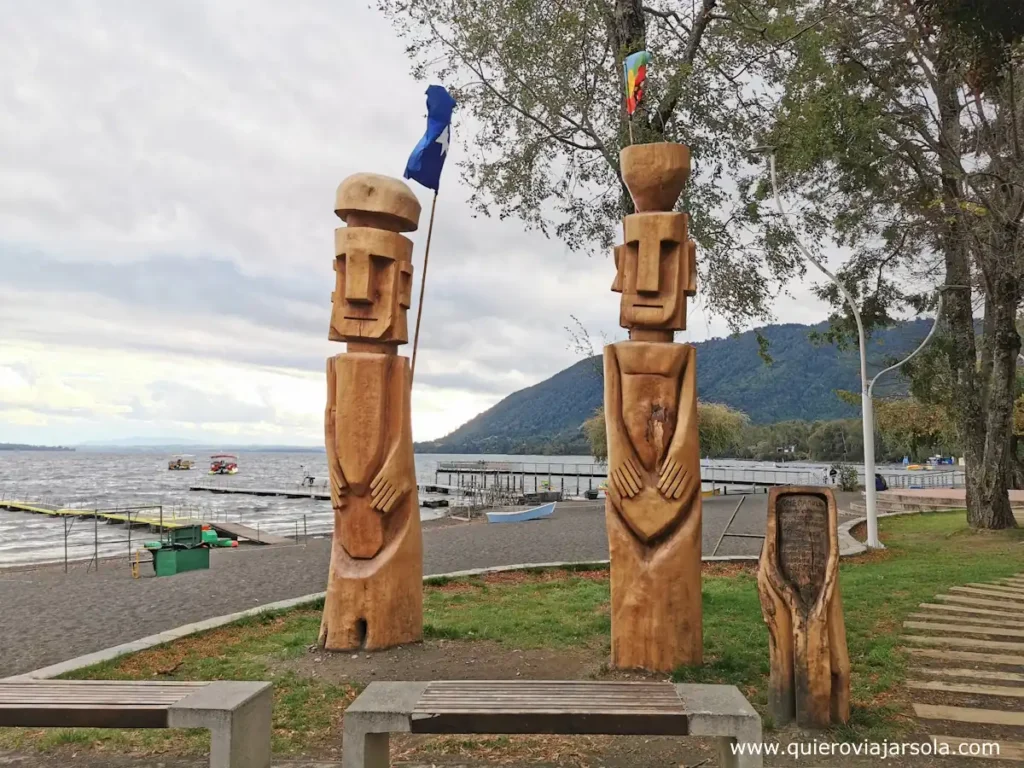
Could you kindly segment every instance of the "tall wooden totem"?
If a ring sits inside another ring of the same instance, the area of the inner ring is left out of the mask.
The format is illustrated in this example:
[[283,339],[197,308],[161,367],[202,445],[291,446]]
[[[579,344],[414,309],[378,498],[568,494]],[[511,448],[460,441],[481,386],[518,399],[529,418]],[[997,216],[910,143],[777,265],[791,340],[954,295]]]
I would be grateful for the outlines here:
[[409,361],[396,353],[399,345],[408,343],[407,312],[411,302],[412,242],[400,233],[417,229],[421,206],[412,191],[400,180],[372,174],[357,174],[344,180],[337,189],[335,212],[348,226],[335,229],[336,279],[328,339],[347,342],[347,352],[328,359],[325,439],[334,515],[334,533],[327,591],[319,643],[329,650],[379,649],[422,639],[422,544],[411,430]]
[[768,499],[767,533],[759,564],[758,585],[764,619],[769,629],[770,676],[769,707],[776,724],[783,725],[795,720],[803,728],[826,728],[832,723],[846,723],[850,713],[850,667],[838,577],[839,555],[836,503],[831,490],[819,487],[772,488]]
[[609,478],[606,509],[611,565],[612,666],[668,671],[682,664],[693,665],[702,663],[701,542],[701,487],[697,423],[695,348],[674,342],[674,331],[686,328],[686,297],[696,294],[696,245],[688,238],[688,216],[672,210],[689,176],[689,150],[681,144],[661,143],[629,146],[620,155],[621,172],[638,212],[623,218],[624,244],[615,247],[616,276],[611,290],[621,293],[620,326],[629,329],[629,340],[607,346],[604,351],[604,398],[608,446]]

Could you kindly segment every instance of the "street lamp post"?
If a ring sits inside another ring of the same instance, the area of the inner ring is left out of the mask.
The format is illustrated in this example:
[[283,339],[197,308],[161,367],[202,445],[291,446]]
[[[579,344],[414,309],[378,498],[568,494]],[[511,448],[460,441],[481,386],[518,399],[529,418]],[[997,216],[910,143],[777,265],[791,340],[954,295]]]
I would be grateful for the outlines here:
[[[830,279],[840,292],[849,306],[854,317],[858,331],[862,404],[862,427],[863,431],[867,538],[866,545],[870,548],[883,548],[878,536],[877,513],[877,491],[875,485],[874,418],[872,393],[874,385],[881,376],[900,367],[923,350],[935,333],[941,317],[942,293],[940,288],[935,320],[927,336],[913,352],[901,361],[881,371],[869,380],[867,372],[866,337],[859,308],[853,296],[831,271],[794,237],[794,241],[804,257]],[[758,147],[750,151],[768,154],[773,192],[777,209],[782,217],[789,216],[783,207],[777,181],[776,164],[776,152],[774,147]]]

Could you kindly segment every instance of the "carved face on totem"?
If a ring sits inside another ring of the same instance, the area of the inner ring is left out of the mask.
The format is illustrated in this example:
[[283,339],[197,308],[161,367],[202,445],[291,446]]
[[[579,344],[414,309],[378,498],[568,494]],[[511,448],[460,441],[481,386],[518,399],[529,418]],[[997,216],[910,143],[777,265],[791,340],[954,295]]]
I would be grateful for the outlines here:
[[332,296],[333,304],[329,339],[336,341],[360,341],[402,344],[408,343],[407,311],[411,304],[412,272],[412,242],[398,233],[367,227],[342,227],[335,231],[336,253],[334,268],[336,272],[336,288]]
[[652,212],[629,215],[624,220],[624,244],[615,247],[616,276],[612,286],[613,291],[621,293],[620,324],[623,328],[673,331],[686,329],[686,297],[696,294],[696,245],[688,237],[687,214],[670,212]]

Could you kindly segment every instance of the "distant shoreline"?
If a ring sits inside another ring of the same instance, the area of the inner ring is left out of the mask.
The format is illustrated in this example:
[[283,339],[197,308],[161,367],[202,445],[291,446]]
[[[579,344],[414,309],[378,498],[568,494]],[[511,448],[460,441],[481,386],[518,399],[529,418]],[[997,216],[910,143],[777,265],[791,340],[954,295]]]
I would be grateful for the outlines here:
[[72,447],[58,446],[43,446],[23,444],[0,443],[0,451],[38,451],[43,452],[47,451],[74,452],[76,449]]

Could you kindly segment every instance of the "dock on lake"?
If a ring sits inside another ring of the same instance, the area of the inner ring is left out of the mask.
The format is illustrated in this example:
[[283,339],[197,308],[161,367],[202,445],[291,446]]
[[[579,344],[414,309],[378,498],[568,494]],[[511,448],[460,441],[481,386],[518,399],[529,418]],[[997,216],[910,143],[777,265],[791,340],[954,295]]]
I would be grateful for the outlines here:
[[209,523],[210,527],[218,533],[235,540],[242,538],[256,544],[262,544],[269,545],[298,543],[291,539],[261,531],[259,527],[254,528],[240,523],[224,522]]
[[[493,488],[524,492],[528,490],[559,490],[565,493],[575,487],[576,495],[605,483],[608,475],[608,465],[600,463],[565,463],[482,461],[440,461],[435,471],[435,479],[446,476],[447,482],[457,488],[484,489]],[[701,483],[726,493],[764,491],[777,486],[806,485],[815,486],[827,484],[826,466],[760,467],[741,464],[701,463]],[[891,488],[934,488],[963,486],[963,471],[942,469],[921,471],[889,468],[880,472]]]
[[318,487],[300,486],[290,489],[252,488],[240,486],[209,484],[198,484],[189,486],[189,491],[202,491],[221,494],[237,494],[270,497],[296,498],[320,500],[330,500],[330,493],[325,486]]
[[[300,485],[289,488],[256,488],[226,484],[206,483],[189,486],[189,491],[206,492],[222,494],[232,494],[299,499],[330,500],[331,496],[326,483],[320,483],[312,486],[306,485]],[[479,490],[470,486],[436,483],[419,483],[417,488],[421,493],[441,494],[446,495],[450,494],[473,495]]]
[[[95,509],[63,508],[45,503],[0,499],[0,509],[11,511],[40,514],[69,521],[90,519],[111,524],[119,524],[131,529],[142,527],[155,531],[177,529],[187,526],[206,525],[220,534],[236,540],[243,539],[259,544],[283,544],[297,542],[299,533],[297,520],[295,540],[261,530],[258,524],[254,527],[237,522],[223,521],[206,521],[193,517],[180,517],[163,513],[160,505],[129,508],[124,507],[110,510]],[[305,535],[305,523],[303,519],[303,535]]]
[[[607,464],[600,464],[475,461],[441,461],[435,471],[435,479],[446,475],[449,483],[462,488],[486,488],[490,486],[520,491],[545,489],[567,491],[574,487],[577,495],[584,490],[590,490],[606,481],[608,474]],[[747,488],[752,489],[791,485],[822,485],[821,470],[804,469],[754,468],[706,465],[701,467],[701,482],[715,486]]]
[[130,528],[145,527],[151,530],[172,529],[198,524],[197,520],[164,515],[160,506],[149,506],[133,508],[125,507],[105,509],[63,508],[38,502],[28,502],[0,499],[0,509],[37,514],[66,519],[96,519],[111,524],[122,524]]

